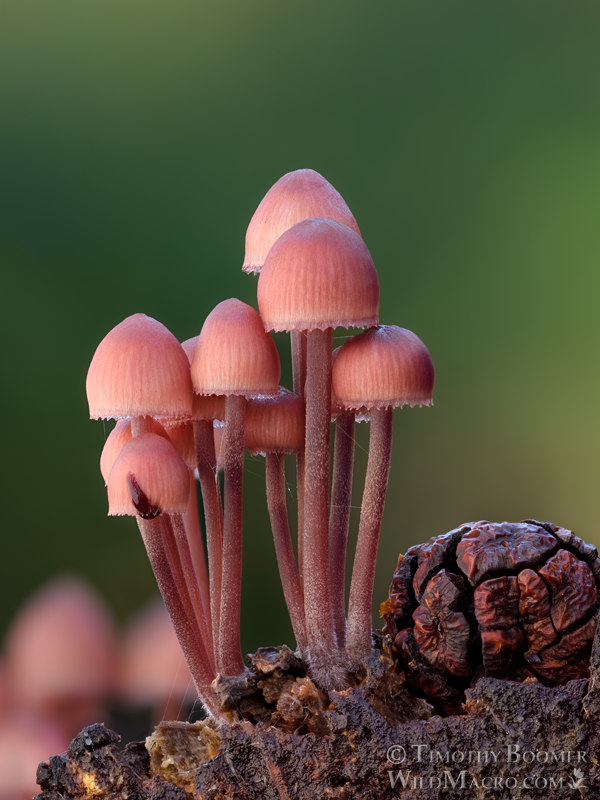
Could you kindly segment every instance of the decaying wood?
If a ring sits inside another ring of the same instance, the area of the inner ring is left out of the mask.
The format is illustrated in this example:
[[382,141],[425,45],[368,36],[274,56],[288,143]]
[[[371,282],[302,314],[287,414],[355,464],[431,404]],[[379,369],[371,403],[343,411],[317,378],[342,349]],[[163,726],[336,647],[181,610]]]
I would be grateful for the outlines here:
[[516,682],[484,676],[468,691],[462,715],[439,717],[427,702],[410,694],[380,642],[365,674],[357,677],[355,687],[324,695],[304,673],[302,662],[286,648],[265,648],[256,654],[243,680],[220,685],[220,697],[231,718],[231,723],[161,723],[146,743],[132,743],[121,749],[118,736],[100,724],[85,728],[72,742],[67,752],[39,765],[38,778],[42,791],[37,800],[68,800],[75,797],[132,800],[313,800],[317,798],[353,798],[361,800],[418,796],[419,800],[485,798],[596,798],[600,796],[600,636],[597,631],[591,658],[589,679],[579,679],[557,687],[547,687],[536,681]]

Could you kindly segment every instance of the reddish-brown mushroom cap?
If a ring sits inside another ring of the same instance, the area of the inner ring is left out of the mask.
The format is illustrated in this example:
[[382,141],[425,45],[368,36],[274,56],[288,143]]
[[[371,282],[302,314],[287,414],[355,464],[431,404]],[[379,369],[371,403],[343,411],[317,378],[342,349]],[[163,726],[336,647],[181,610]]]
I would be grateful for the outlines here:
[[300,452],[304,446],[304,429],[305,417],[304,400],[298,395],[291,392],[283,387],[279,387],[279,392],[275,398],[262,398],[249,401],[246,409],[245,430],[245,447],[252,455],[263,454],[268,452],[287,453]]
[[191,369],[194,391],[203,395],[240,395],[249,397],[276,394],[280,376],[279,358],[272,338],[266,333],[258,311],[234,297],[218,304],[206,318],[195,349]]
[[187,507],[190,489],[188,468],[178,452],[170,441],[154,433],[146,433],[131,439],[123,448],[113,465],[107,483],[109,506],[109,515],[127,515],[151,518],[162,512],[171,513],[184,513]]
[[91,418],[115,418],[133,416],[145,416],[189,418],[192,404],[192,391],[188,360],[178,341],[163,324],[148,316],[139,313],[126,318],[108,333],[97,347],[88,371],[86,388]]
[[246,235],[245,261],[242,269],[246,272],[259,272],[271,247],[284,232],[300,221],[312,218],[325,218],[338,221],[360,234],[358,226],[350,210],[340,194],[322,175],[311,169],[300,169],[284,175],[269,189],[257,208],[249,224]]
[[283,331],[372,326],[378,323],[379,285],[376,270],[367,247],[359,235],[343,224],[327,219],[308,219],[298,223],[284,233],[271,248],[260,273],[258,285],[258,305],[266,330]]
[[434,368],[429,352],[421,340],[412,332],[396,326],[380,325],[348,340],[337,350],[332,370],[332,390],[336,402],[345,408],[359,411],[377,408],[391,408],[404,405],[431,405],[434,380]]

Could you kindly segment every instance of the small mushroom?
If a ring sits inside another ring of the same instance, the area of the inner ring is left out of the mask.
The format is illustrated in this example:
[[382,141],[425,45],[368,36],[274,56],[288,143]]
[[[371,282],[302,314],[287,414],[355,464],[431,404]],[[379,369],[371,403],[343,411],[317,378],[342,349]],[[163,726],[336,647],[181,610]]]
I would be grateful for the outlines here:
[[371,608],[376,559],[391,458],[393,408],[405,405],[429,405],[432,401],[434,370],[430,355],[424,344],[414,333],[396,326],[381,325],[347,340],[339,351],[333,365],[332,386],[336,400],[345,410],[362,411],[371,419],[368,465],[363,493],[358,536],[353,568],[349,602],[347,646],[351,658],[357,663],[364,662],[371,650]]
[[254,308],[232,297],[218,304],[206,318],[197,342],[191,365],[191,373],[195,392],[204,395],[225,395],[224,470],[224,512],[223,545],[217,652],[217,668],[226,675],[240,674],[244,668],[240,639],[241,583],[242,575],[242,502],[246,397],[276,395],[280,376],[279,358],[272,338],[266,333],[259,315]]
[[339,661],[339,646],[336,641],[331,610],[328,533],[329,517],[329,472],[332,327],[360,327],[377,323],[379,292],[377,274],[368,250],[359,235],[343,224],[327,219],[309,219],[298,223],[284,233],[271,248],[261,270],[258,285],[258,304],[266,330],[306,331],[307,354],[305,391],[306,409],[303,557],[302,565],[309,660],[314,673],[324,686],[335,686],[341,669],[332,669],[333,662]]

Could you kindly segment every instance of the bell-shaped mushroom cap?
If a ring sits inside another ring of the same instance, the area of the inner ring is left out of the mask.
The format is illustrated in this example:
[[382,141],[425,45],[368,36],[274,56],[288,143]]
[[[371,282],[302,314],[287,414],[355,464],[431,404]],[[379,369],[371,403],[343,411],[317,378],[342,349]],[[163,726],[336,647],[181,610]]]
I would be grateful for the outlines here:
[[266,330],[282,331],[322,329],[337,327],[360,327],[376,325],[378,321],[379,291],[378,277],[368,249],[359,235],[341,223],[325,219],[309,219],[298,223],[284,233],[271,248],[260,273],[258,284],[258,305]]
[[381,325],[349,339],[339,348],[332,369],[332,389],[337,402],[347,409],[355,410],[431,404],[434,381],[434,368],[429,352],[421,340],[411,331],[395,326]]
[[145,518],[152,518],[162,512],[171,513],[185,513],[188,503],[190,487],[188,468],[170,440],[153,433],[147,433],[135,437],[125,444],[113,465],[107,483],[109,507],[109,515],[139,515]]
[[304,446],[305,407],[303,398],[280,386],[278,394],[275,398],[262,398],[249,401],[246,409],[245,430],[245,447],[253,455],[271,452],[280,453],[292,453],[301,451]]
[[[223,422],[225,418],[225,395],[202,395],[194,393],[192,404],[192,413],[191,417],[193,421],[210,420],[216,420]],[[196,336],[182,342],[182,346],[188,358],[191,367],[199,336]]]
[[22,709],[44,711],[68,709],[69,706],[93,704],[106,698],[113,689],[115,649],[113,624],[103,603],[91,587],[79,579],[68,577],[55,578],[32,596],[17,616],[6,638],[6,670],[13,698]]
[[335,220],[353,229],[356,233],[360,234],[358,226],[349,208],[339,193],[322,175],[311,169],[300,169],[284,175],[270,188],[255,211],[247,230],[245,256],[243,270],[248,273],[260,271],[268,253],[272,246],[283,233],[298,222],[312,218],[325,218]]
[[242,395],[247,397],[276,394],[280,376],[280,362],[275,345],[270,335],[266,333],[258,311],[234,297],[220,303],[213,309],[204,322],[195,350],[191,369],[194,391],[199,394],[210,395]]
[[[114,462],[125,444],[132,438],[131,425],[131,419],[121,419],[117,423],[107,438],[100,457],[100,470],[106,486]],[[150,431],[166,438],[168,436],[162,425],[155,419],[149,418],[148,423]]]
[[139,313],[126,318],[108,333],[98,346],[89,367],[86,384],[86,388],[91,418],[115,418],[133,416],[144,416],[190,418],[192,402],[192,391],[188,360],[178,341],[163,324],[144,314]]

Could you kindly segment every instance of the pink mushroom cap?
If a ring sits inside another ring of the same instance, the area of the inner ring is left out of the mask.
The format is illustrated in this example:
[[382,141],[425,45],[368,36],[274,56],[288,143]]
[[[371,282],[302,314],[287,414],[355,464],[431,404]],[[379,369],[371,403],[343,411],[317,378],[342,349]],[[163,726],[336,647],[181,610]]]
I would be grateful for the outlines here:
[[218,304],[207,317],[200,333],[194,354],[191,369],[194,392],[205,395],[241,395],[247,397],[276,394],[280,376],[280,365],[277,350],[271,337],[265,330],[258,311],[234,297]]
[[430,354],[423,342],[411,331],[392,325],[381,325],[349,339],[337,350],[332,369],[332,390],[336,403],[346,409],[359,411],[402,406],[431,405],[433,399],[434,369]]
[[338,221],[360,234],[358,226],[348,206],[340,194],[322,175],[311,169],[299,169],[283,175],[268,191],[259,204],[249,224],[246,235],[245,258],[242,269],[248,273],[260,271],[270,249],[281,235],[298,222],[312,218],[326,218]]
[[[162,512],[171,513],[185,513],[188,504],[190,488],[188,467],[170,440],[153,433],[146,433],[135,437],[125,444],[115,461],[109,475],[107,484],[109,507],[109,515],[123,515],[153,517]],[[139,501],[137,508],[132,498],[132,490],[135,486],[142,492],[141,501],[146,511],[140,510]]]
[[192,390],[188,360],[179,342],[167,328],[156,320],[143,314],[139,313],[126,318],[107,334],[96,349],[87,374],[86,388],[91,418],[117,418],[134,416],[190,418],[192,403]]
[[259,309],[266,330],[282,331],[324,329],[338,327],[360,327],[376,325],[378,321],[379,285],[376,270],[367,247],[359,235],[343,224],[327,219],[308,219],[298,223],[284,233],[271,248],[260,273],[257,292]]

